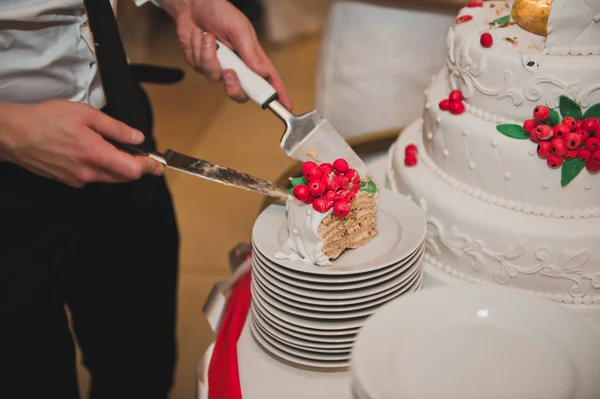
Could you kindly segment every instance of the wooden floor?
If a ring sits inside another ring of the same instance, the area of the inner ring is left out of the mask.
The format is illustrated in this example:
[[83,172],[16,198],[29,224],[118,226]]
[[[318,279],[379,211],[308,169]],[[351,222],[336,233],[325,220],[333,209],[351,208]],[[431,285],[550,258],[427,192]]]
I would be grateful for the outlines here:
[[[129,56],[132,61],[185,67],[187,75],[183,82],[174,86],[147,86],[155,111],[156,133],[161,150],[169,148],[249,173],[273,181],[294,163],[278,148],[283,126],[272,114],[263,111],[253,103],[240,105],[226,98],[222,86],[205,82],[203,77],[190,70],[180,54],[174,31],[169,25],[159,24],[149,27],[148,21],[157,21],[148,10],[140,10],[134,14],[122,14],[121,25]],[[202,314],[202,305],[214,282],[228,277],[228,252],[237,242],[249,242],[252,227],[263,200],[259,195],[233,189],[178,173],[168,173],[167,177],[175,202],[182,240],[178,322],[179,356],[172,399],[194,399],[195,375],[197,363],[213,336]],[[314,109],[315,70],[319,44],[317,39],[309,39],[281,48],[274,48],[267,46],[266,50],[283,77],[293,98],[296,112],[304,112]],[[82,393],[88,390],[88,379],[84,369],[80,367]]]

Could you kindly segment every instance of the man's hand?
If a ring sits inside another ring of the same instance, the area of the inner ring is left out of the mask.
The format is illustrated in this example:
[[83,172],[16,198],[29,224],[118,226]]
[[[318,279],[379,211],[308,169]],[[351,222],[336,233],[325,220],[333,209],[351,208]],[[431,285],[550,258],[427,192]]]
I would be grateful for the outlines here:
[[240,85],[239,81],[235,72],[231,70],[223,71],[217,59],[215,37],[238,53],[244,62],[255,72],[266,79],[278,92],[280,102],[291,111],[292,104],[286,89],[277,71],[262,49],[257,38],[256,33],[249,20],[234,6],[226,0],[189,0],[189,7],[179,0],[161,0],[162,4],[176,22],[178,35],[182,49],[188,63],[197,71],[203,74],[210,82],[217,82],[224,81],[227,94],[233,99],[239,102],[249,100]]
[[118,142],[136,145],[144,141],[143,134],[112,118],[89,105],[63,100],[54,100],[34,105],[16,105],[0,104],[0,160],[14,163],[36,174],[76,187],[81,187],[88,183],[97,182],[125,182],[138,179],[145,174],[162,175],[163,165],[147,157],[130,155],[117,149],[102,138],[105,137]]

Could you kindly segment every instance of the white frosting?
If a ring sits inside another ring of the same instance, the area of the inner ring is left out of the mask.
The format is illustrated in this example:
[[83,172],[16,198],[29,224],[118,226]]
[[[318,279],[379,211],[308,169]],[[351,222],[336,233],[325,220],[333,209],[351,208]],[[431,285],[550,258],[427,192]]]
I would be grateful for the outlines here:
[[295,261],[300,261],[321,266],[327,266],[331,264],[328,257],[323,254],[324,239],[318,234],[318,229],[324,219],[332,213],[332,209],[325,213],[318,212],[310,205],[308,205],[290,196],[286,202],[288,237],[283,246],[282,251],[273,255],[277,259],[287,259]]
[[596,0],[553,0],[547,28],[548,34],[546,45],[546,52],[551,55],[581,55],[600,54],[600,1]]
[[[409,196],[418,204],[426,203],[425,211],[428,222],[427,253],[449,274],[467,281],[495,283],[541,293],[557,301],[567,303],[590,303],[600,295],[600,210],[588,208],[582,210],[552,211],[540,206],[518,202],[492,194],[473,187],[469,190],[460,184],[449,183],[444,178],[449,175],[439,168],[434,171],[423,159],[428,140],[424,143],[420,123],[415,123],[404,131],[390,151],[390,162],[388,166],[388,178],[391,188]],[[410,143],[417,144],[420,156],[419,163],[413,167],[406,167],[403,162],[404,148]],[[469,137],[475,134],[476,129],[468,128]],[[502,137],[498,137],[498,148],[502,147]],[[522,158],[533,158],[526,154],[522,154]],[[480,168],[483,161],[479,161],[476,169]],[[522,186],[519,190],[526,191],[528,187]],[[519,178],[517,173],[510,182]],[[513,140],[521,145],[523,141]]]
[[[468,100],[469,112],[491,122],[523,121],[532,117],[532,112],[536,105],[543,104],[556,108],[560,95],[567,95],[586,108],[600,101],[600,55],[589,55],[582,57],[556,57],[557,51],[547,52],[545,38],[523,30],[516,24],[503,27],[488,25],[495,19],[511,14],[510,2],[498,1],[486,1],[483,7],[463,8],[459,15],[471,15],[473,19],[450,29],[447,39],[448,49],[448,69],[450,73],[450,83],[446,90],[460,89]],[[561,37],[571,37],[576,32],[583,32],[581,24],[592,24],[595,30],[584,33],[578,39],[595,44],[588,53],[599,54],[600,23],[590,21],[594,15],[586,14],[585,18],[578,16],[585,12],[585,0],[554,0],[552,11],[568,2],[568,11],[576,13],[578,20],[574,21],[567,16],[553,13],[554,20],[564,22],[560,29]],[[493,38],[493,47],[485,48],[480,45],[481,32],[489,31]],[[594,10],[600,8],[600,0],[586,0]],[[577,45],[573,51],[582,52],[582,47]],[[558,34],[556,25],[553,34]],[[552,43],[552,35],[547,40]],[[429,99],[430,104],[434,104],[433,99]]]

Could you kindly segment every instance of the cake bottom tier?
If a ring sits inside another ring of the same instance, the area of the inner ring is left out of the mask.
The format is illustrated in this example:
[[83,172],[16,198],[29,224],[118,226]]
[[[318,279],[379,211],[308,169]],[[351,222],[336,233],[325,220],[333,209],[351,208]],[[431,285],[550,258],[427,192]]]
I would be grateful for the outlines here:
[[[566,219],[523,213],[481,200],[452,187],[438,177],[443,174],[426,155],[422,138],[422,121],[417,121],[407,128],[391,148],[387,171],[388,183],[392,189],[412,198],[425,212],[427,219],[426,255],[429,263],[453,277],[475,283],[493,283],[532,291],[557,302],[580,304],[600,304],[600,220],[596,218]],[[409,144],[415,144],[419,151],[418,165],[412,167],[404,166],[405,147]]]

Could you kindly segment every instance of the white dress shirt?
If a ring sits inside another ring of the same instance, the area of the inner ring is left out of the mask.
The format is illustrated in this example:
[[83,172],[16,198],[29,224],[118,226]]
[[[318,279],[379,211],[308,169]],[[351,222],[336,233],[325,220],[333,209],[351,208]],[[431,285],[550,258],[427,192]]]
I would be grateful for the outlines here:
[[[106,105],[96,62],[92,36],[89,28],[83,0],[0,0],[0,102],[18,104],[30,104],[52,99],[66,99],[78,102],[88,103],[97,108]],[[133,0],[138,6],[153,0]],[[112,0],[113,9],[116,5],[116,0]]]

